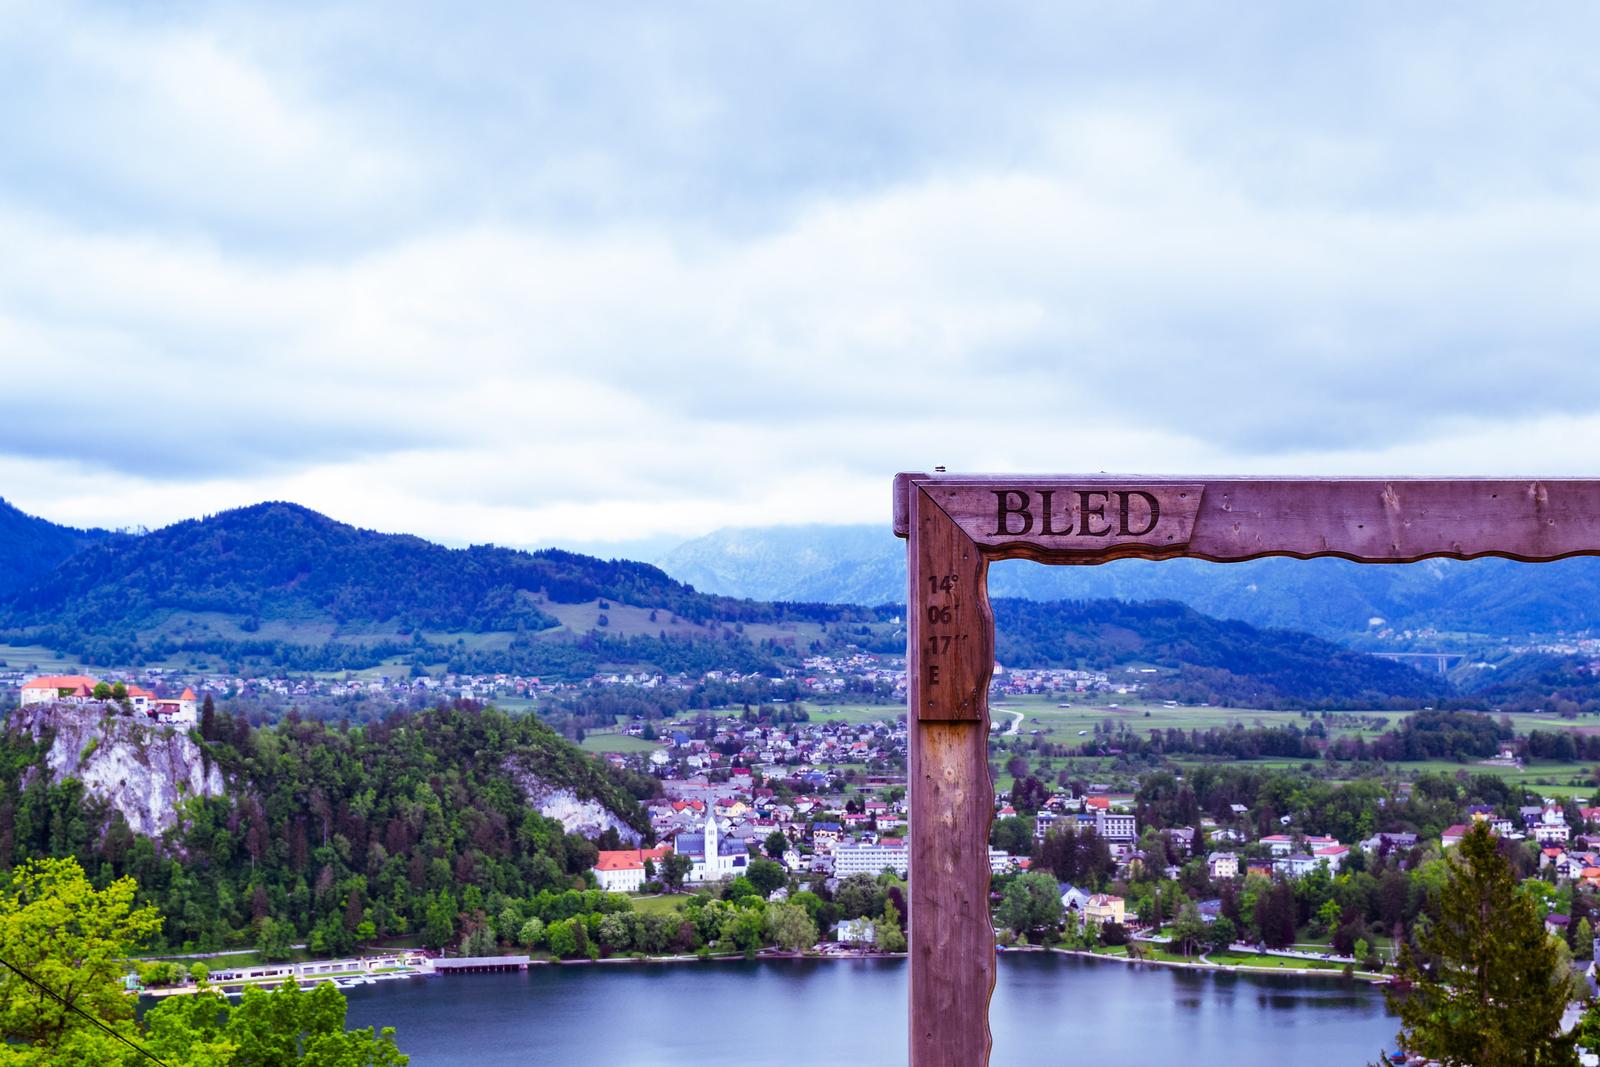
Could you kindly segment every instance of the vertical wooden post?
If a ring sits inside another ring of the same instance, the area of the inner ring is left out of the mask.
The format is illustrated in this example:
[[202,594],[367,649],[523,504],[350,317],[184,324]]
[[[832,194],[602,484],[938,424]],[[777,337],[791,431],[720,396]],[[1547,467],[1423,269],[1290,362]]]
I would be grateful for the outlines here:
[[993,622],[986,589],[987,561],[977,546],[922,489],[902,480],[900,487],[908,528],[907,666],[911,843],[908,928],[910,965],[909,1056],[911,1067],[981,1067],[988,1064],[991,1041],[987,1015],[996,966],[989,902],[990,872],[988,844],[994,793],[988,765],[988,689],[993,668]]

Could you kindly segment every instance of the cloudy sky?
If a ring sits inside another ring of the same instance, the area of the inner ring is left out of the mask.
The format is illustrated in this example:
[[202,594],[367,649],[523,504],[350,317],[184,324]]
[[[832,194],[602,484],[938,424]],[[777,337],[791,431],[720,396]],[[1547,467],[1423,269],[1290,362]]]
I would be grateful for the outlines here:
[[0,1],[0,494],[32,513],[75,524],[151,526],[268,498],[293,499],[354,523],[457,543],[589,543],[800,521],[887,522],[891,473],[901,469],[1600,474],[1600,67],[1592,55],[1600,9],[1587,6],[1156,4],[514,4],[94,4]]

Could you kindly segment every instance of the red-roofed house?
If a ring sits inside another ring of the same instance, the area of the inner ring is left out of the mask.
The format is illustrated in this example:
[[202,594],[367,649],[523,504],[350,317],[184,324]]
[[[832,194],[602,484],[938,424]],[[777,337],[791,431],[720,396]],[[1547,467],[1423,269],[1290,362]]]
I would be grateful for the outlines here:
[[658,863],[673,850],[670,845],[663,845],[654,849],[612,850],[600,851],[593,869],[601,890],[620,892],[639,891],[645,882],[645,864],[647,860]]
[[143,713],[159,721],[191,725],[198,722],[196,697],[192,689],[186,688],[179,698],[162,698],[152,691],[130,684],[127,688],[128,698],[135,711]]
[[1349,848],[1341,844],[1320,847],[1314,849],[1312,854],[1315,859],[1325,864],[1332,875],[1338,873],[1342,864],[1349,854]]
[[95,678],[79,675],[63,676],[44,676],[33,679],[21,687],[20,704],[24,706],[35,704],[60,703],[82,704],[93,700],[93,691],[100,681]]
[[1459,845],[1461,841],[1469,830],[1468,826],[1457,824],[1446,829],[1441,836],[1442,847],[1447,848]]

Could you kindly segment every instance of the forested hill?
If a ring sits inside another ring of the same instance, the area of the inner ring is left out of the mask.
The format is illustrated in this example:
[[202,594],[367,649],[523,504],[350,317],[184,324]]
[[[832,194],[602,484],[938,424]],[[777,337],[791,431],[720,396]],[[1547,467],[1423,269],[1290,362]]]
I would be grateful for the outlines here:
[[[595,838],[617,848],[650,832],[639,799],[657,787],[652,780],[611,770],[557,735],[537,719],[461,705],[392,716],[358,727],[290,718],[260,728],[220,711],[202,722],[200,748],[229,784],[220,794],[184,800],[182,817],[158,840],[135,836],[121,810],[95,789],[105,776],[74,777],[28,733],[0,730],[0,871],[25,857],[74,856],[90,871],[135,876],[144,898],[166,913],[166,945],[220,947],[255,938],[282,949],[302,939],[324,954],[347,953],[361,940],[417,933],[433,948],[452,942],[464,924],[480,924],[499,915],[508,901],[565,889],[596,860]],[[613,818],[605,832],[560,821],[582,803]],[[110,738],[128,751],[109,755],[89,745],[82,757],[136,764],[144,755],[132,742]]]
[[689,620],[762,621],[804,613],[804,609],[701,594],[651,565],[622,560],[607,561],[554,549],[527,552],[486,545],[454,550],[408,535],[379,533],[354,527],[295,504],[274,502],[181,522],[141,537],[121,539],[84,550],[7,599],[5,621],[22,626],[60,622],[88,630],[109,620],[137,626],[169,611],[233,613],[265,618],[324,618],[340,624],[393,622],[406,629],[487,630],[543,629],[556,621],[539,609],[540,602],[575,603],[602,597],[663,608]]
[[[701,594],[650,565],[622,560],[607,561],[554,549],[528,552],[485,545],[453,550],[416,537],[363,530],[290,503],[265,503],[173,525],[142,536],[112,539],[77,552],[25,587],[0,596],[0,634],[17,641],[42,643],[102,662],[159,659],[179,651],[202,651],[233,661],[263,661],[300,668],[361,667],[410,652],[433,664],[459,654],[440,645],[440,634],[501,634],[522,637],[550,632],[577,639],[561,626],[559,606],[589,603],[636,605],[660,616],[647,634],[609,630],[593,655],[572,655],[570,649],[525,649],[515,665],[503,640],[491,662],[463,663],[465,669],[593,670],[596,663],[649,660],[627,641],[674,639],[659,659],[689,668],[707,659],[695,645],[726,636],[706,632],[706,625],[864,622],[894,614],[847,606],[776,604]],[[741,654],[722,664],[761,665],[759,657]]]
[[1135,674],[1126,677],[1146,687],[1147,694],[1173,699],[1253,706],[1411,706],[1448,697],[1452,691],[1445,680],[1299,632],[1258,629],[1242,622],[1214,619],[1175,602],[1130,603],[1106,600],[1043,603],[1018,599],[995,600],[997,657],[1003,665],[1019,667],[1086,667],[1113,664],[1139,664],[1159,668],[1157,675]]
[[[697,675],[713,669],[774,673],[811,652],[859,648],[892,654],[904,648],[901,608],[753,601],[703,594],[645,563],[601,560],[558,550],[527,552],[487,546],[451,549],[417,538],[358,529],[294,504],[266,503],[84,547],[27,587],[0,598],[0,642],[43,645],[107,666],[177,660],[219,669],[355,670],[380,664],[472,674],[508,672],[578,680],[601,670],[641,667]],[[1132,604],[1109,600],[1050,602],[998,600],[999,659],[1013,667],[1065,665],[1105,668],[1137,663],[1159,666],[1158,691],[1187,699],[1296,706],[1415,703],[1441,695],[1435,682],[1412,671],[1299,634],[1222,622],[1175,603]]]
[[0,599],[43,577],[69,557],[90,545],[126,540],[127,536],[100,529],[84,530],[60,525],[28,515],[0,498]]

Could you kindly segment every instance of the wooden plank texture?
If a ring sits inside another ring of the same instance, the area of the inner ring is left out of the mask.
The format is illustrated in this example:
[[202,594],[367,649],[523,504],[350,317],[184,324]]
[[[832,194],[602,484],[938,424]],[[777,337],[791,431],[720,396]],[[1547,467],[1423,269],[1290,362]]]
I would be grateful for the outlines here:
[[908,926],[910,966],[909,1048],[912,1067],[982,1067],[989,1058],[988,1006],[995,979],[995,954],[988,899],[990,878],[987,846],[994,799],[988,764],[988,689],[993,666],[993,621],[986,590],[987,561],[979,548],[922,491],[909,491],[905,499],[908,533],[908,617],[909,767],[911,841]]
[[[1159,559],[1186,556],[1227,563],[1277,554],[1298,557],[1337,556],[1363,562],[1402,563],[1433,557],[1466,558],[1494,555],[1533,562],[1600,552],[1600,479],[1397,479],[1185,478],[1093,475],[1007,476],[937,475],[908,478],[908,485],[926,491],[991,559],[1019,557],[1059,563],[1097,562],[1128,557]],[[1169,508],[1192,506],[1192,529],[1185,530]],[[1140,492],[1162,503],[1161,520],[1148,523],[1148,505]],[[1066,538],[1047,533],[1072,520],[1074,533]],[[1048,518],[1042,505],[1053,502],[1056,516]]]

